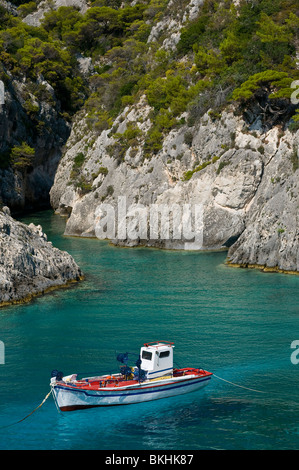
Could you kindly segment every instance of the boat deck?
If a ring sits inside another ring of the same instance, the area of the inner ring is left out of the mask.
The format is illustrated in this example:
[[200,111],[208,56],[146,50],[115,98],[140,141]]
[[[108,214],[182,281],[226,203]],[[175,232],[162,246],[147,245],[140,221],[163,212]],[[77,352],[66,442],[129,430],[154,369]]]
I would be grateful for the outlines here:
[[[108,375],[96,377],[86,378],[79,380],[74,380],[67,382],[57,382],[57,385],[61,384],[66,387],[84,390],[99,390],[105,388],[117,388],[134,386],[139,385],[139,380],[127,379],[121,374],[115,374],[113,375]],[[172,375],[167,375],[152,379],[148,379],[142,382],[142,384],[151,383],[155,383],[167,380],[174,381],[172,380],[187,378],[204,377],[212,375],[211,373],[201,369],[189,368],[184,368],[182,369],[174,369]]]

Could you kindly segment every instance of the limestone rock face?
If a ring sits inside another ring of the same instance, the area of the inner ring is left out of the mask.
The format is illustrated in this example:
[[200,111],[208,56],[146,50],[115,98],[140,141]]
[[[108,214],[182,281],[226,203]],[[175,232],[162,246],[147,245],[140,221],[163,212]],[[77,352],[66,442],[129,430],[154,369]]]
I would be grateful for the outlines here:
[[[239,150],[228,150],[215,165],[210,165],[205,169],[195,173],[188,183],[179,183],[172,189],[164,192],[158,199],[160,204],[174,204],[184,201],[194,207],[198,205],[202,209],[203,235],[202,245],[197,248],[210,250],[224,247],[231,239],[235,239],[244,231],[247,212],[259,186],[263,169],[263,164],[260,154],[251,150]],[[219,173],[216,169],[222,164],[223,168]]]
[[56,10],[60,7],[69,7],[71,6],[76,8],[83,13],[88,9],[86,0],[55,0],[51,3],[45,0],[40,2],[36,11],[26,16],[23,21],[31,26],[40,26],[41,21],[43,18],[45,13],[52,9]]
[[[299,191],[298,168],[298,132],[294,138],[290,133],[286,133],[273,156],[265,163],[263,177],[247,215],[246,228],[235,244],[230,247],[228,254],[228,261],[233,264],[264,266],[268,269],[290,271],[299,271]],[[290,142],[292,142],[292,154],[289,150]]]
[[[113,151],[115,142],[114,137],[110,130],[105,130],[96,138],[85,126],[82,118],[75,123],[63,157],[60,163],[50,195],[53,208],[62,215],[68,216],[65,234],[91,237],[96,235],[95,229],[100,205],[105,204],[112,205],[117,213],[119,198],[125,198],[126,207],[135,208],[142,207],[149,211],[152,205],[178,205],[183,209],[187,203],[192,207],[200,207],[201,215],[201,235],[200,242],[192,245],[184,239],[174,239],[172,232],[167,239],[152,239],[148,230],[147,235],[134,238],[118,234],[117,229],[112,242],[121,245],[134,246],[139,244],[164,248],[213,250],[228,249],[228,262],[237,265],[258,265],[290,271],[298,271],[298,197],[298,149],[299,133],[281,132],[277,126],[267,132],[261,131],[250,132],[245,122],[228,109],[222,113],[221,119],[212,119],[207,112],[193,128],[184,125],[170,131],[164,140],[162,149],[150,158],[144,158],[142,138],[134,149],[128,148],[120,163]],[[151,110],[143,97],[137,105],[126,108],[116,120],[113,127],[121,133],[134,121],[142,130],[151,125],[147,117]],[[79,172],[89,183],[88,192],[82,192],[74,182],[72,174],[77,153],[84,153],[84,162]],[[85,135],[83,139],[77,137],[81,134]]]
[[30,299],[32,295],[43,293],[47,289],[65,285],[72,281],[78,281],[82,275],[81,271],[71,256],[67,253],[53,247],[52,243],[47,241],[47,237],[43,232],[41,226],[27,225],[16,221],[9,215],[9,211],[5,208],[4,212],[0,211],[0,306],[15,302],[20,302],[24,300]]
[[[253,265],[289,271],[298,271],[298,175],[299,170],[298,153],[299,133],[288,132],[288,122],[271,121],[264,126],[259,107],[247,109],[242,118],[233,106],[228,104],[224,111],[222,106],[220,115],[199,102],[198,107],[177,117],[177,123],[165,136],[160,150],[145,152],[146,134],[152,127],[151,116],[154,110],[150,107],[145,96],[141,96],[138,102],[126,107],[116,119],[110,129],[101,131],[92,131],[83,109],[77,115],[56,172],[54,183],[50,191],[51,204],[57,213],[67,217],[65,234],[87,237],[97,236],[96,226],[103,217],[103,205],[110,206],[114,209],[116,229],[110,238],[116,244],[128,246],[143,245],[165,248],[213,250],[228,249],[228,263],[244,266]],[[134,212],[144,210],[149,214],[153,205],[164,207],[178,207],[184,212],[180,228],[186,223],[196,222],[195,214],[185,214],[187,206],[197,210],[198,218],[193,230],[200,235],[193,245],[187,237],[175,238],[173,225],[166,237],[155,238],[151,235],[150,217],[146,219],[146,229],[141,234],[140,226],[134,220],[136,237],[132,235],[134,231],[119,230],[119,217],[118,210],[120,198],[125,200],[126,208]],[[157,41],[160,49],[169,54],[175,51],[183,29],[189,20],[196,20],[203,0],[190,0],[184,9],[178,8],[176,0],[170,0],[162,17],[153,25],[148,38],[149,43]],[[140,131],[133,143],[122,150],[116,136],[123,133],[131,126]],[[50,3],[40,2],[37,10],[23,20],[28,24],[38,25]],[[89,4],[84,0],[53,0],[51,8],[56,9],[64,5],[74,5],[84,12]],[[11,187],[23,188],[20,174],[8,175],[2,186],[8,195]],[[78,57],[82,73],[87,77],[93,71],[90,58]],[[192,70],[192,63],[180,63]],[[17,197],[23,197],[20,190]],[[16,191],[10,197],[15,197]]]
[[[5,104],[0,106],[0,202],[8,205],[13,210],[20,210],[38,207],[49,206],[49,192],[54,180],[55,173],[61,156],[61,150],[70,133],[70,125],[59,116],[57,109],[45,101],[36,102],[36,98],[28,93],[27,85],[13,79],[5,91]],[[3,156],[10,153],[11,149],[22,142],[27,142],[35,151],[35,157],[32,167],[23,171],[13,169],[7,165],[3,164]],[[30,96],[29,101],[39,109],[37,118],[45,125],[38,135],[35,131],[24,108],[25,98]],[[43,80],[41,84],[51,89],[50,85]]]

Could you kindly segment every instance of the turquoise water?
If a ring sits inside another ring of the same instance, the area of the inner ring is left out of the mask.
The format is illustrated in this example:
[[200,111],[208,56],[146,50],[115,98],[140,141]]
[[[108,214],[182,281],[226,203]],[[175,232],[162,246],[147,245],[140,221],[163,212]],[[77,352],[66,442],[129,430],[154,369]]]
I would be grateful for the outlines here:
[[255,392],[233,386],[215,377],[204,390],[169,399],[122,407],[93,409],[62,414],[57,412],[51,396],[37,412],[23,422],[0,430],[0,449],[96,449],[113,450],[282,449],[299,449],[299,366],[291,363],[291,341],[299,339],[299,318],[298,299],[299,277],[230,268],[224,265],[225,253],[176,252],[142,248],[134,249],[116,248],[103,241],[63,237],[64,220],[48,211],[25,218],[26,222],[40,223],[54,245],[71,253],[86,275],[86,280],[67,289],[58,290],[36,299],[29,304],[0,309],[0,338],[5,344],[5,365],[0,365],[0,428],[20,420],[38,406],[49,390],[49,380],[52,369],[58,369],[67,374],[75,372],[90,373],[114,372],[118,368],[114,352],[137,352],[144,342],[158,340],[175,341],[175,362],[179,367],[192,366],[205,368],[223,379],[266,393]]

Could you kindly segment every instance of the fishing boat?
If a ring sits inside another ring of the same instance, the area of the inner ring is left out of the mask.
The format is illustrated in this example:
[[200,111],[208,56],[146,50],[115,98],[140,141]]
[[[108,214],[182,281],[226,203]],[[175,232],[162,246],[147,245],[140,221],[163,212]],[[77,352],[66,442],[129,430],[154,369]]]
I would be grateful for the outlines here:
[[121,363],[119,372],[115,374],[81,378],[76,374],[65,376],[57,370],[52,371],[50,384],[54,400],[58,408],[62,411],[70,411],[95,407],[133,404],[170,397],[195,391],[206,386],[210,380],[213,374],[200,368],[173,368],[173,355],[174,343],[166,341],[158,341],[150,343],[146,343],[141,347],[139,356],[133,367],[128,365],[129,353],[117,354],[117,360]]

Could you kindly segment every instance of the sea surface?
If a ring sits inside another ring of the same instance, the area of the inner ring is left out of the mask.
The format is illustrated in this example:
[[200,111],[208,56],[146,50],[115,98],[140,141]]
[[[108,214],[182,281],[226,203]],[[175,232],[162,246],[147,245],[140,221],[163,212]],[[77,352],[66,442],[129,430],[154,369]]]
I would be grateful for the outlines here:
[[[147,248],[119,248],[101,240],[63,237],[65,220],[49,211],[26,216],[23,222],[40,224],[55,246],[71,253],[85,274],[85,280],[66,289],[60,289],[36,298],[29,304],[8,307],[0,310],[0,339],[5,345],[5,364],[0,366],[0,449],[135,450],[208,450],[299,449],[299,366],[291,361],[292,342],[299,339],[299,276],[264,273],[255,270],[237,269],[225,266],[225,252],[209,253],[164,251]],[[44,405],[23,421],[14,424],[32,412],[48,393],[51,370],[58,369],[66,375],[73,373],[92,375],[119,371],[115,353],[128,352],[137,353],[145,341],[166,340],[175,342],[175,365],[182,367],[201,367],[216,374],[205,389],[182,396],[122,407],[100,408],[63,413],[58,413],[51,395]]]

